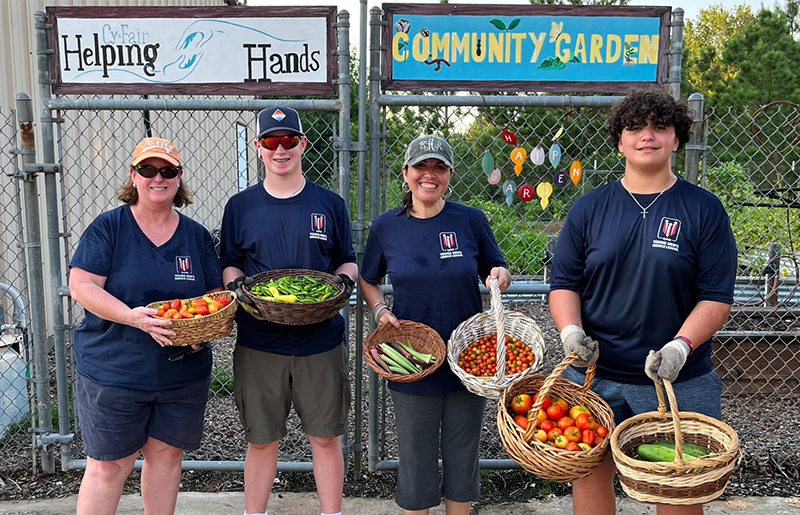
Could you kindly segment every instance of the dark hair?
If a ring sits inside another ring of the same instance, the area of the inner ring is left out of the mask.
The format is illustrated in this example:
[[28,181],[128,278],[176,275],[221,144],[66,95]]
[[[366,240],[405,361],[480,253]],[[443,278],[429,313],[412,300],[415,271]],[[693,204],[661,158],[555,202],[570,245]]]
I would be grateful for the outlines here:
[[[406,192],[402,200],[402,206],[399,212],[394,216],[398,216],[404,213],[406,214],[407,218],[410,218],[413,207],[413,196],[410,190]],[[408,167],[407,165],[403,167],[404,172]]]
[[663,87],[654,86],[648,89],[637,89],[632,91],[612,108],[607,121],[606,129],[614,146],[618,146],[623,130],[646,125],[648,120],[657,125],[673,126],[679,143],[678,151],[689,141],[693,120],[689,113],[688,104],[683,100],[676,101]]
[[[119,189],[118,198],[121,201],[131,206],[138,204],[138,193],[129,175],[127,182]],[[173,200],[173,206],[177,207],[181,207],[192,204],[192,198],[193,194],[184,183],[182,179],[180,179],[179,187]]]

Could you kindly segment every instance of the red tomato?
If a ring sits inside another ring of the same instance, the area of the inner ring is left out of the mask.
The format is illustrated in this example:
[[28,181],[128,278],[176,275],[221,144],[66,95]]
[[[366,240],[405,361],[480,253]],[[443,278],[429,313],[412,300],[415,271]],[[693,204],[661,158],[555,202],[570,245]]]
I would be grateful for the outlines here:
[[587,413],[579,413],[575,419],[576,425],[580,430],[587,429],[587,424],[594,419]]
[[523,429],[527,429],[528,423],[528,418],[522,415],[516,415],[513,419],[515,423]]
[[569,441],[565,449],[568,451],[580,451],[581,449],[577,443],[573,441]]
[[564,431],[569,427],[573,426],[575,425],[575,421],[571,418],[567,416],[565,416],[560,418],[557,422],[557,427]]
[[593,447],[595,447],[601,444],[604,440],[604,438],[602,438],[595,434],[595,438],[592,444]]
[[557,428],[554,428],[548,432],[548,440],[555,442],[556,438],[560,436],[563,437],[563,431]]
[[162,305],[160,309],[166,312],[167,311],[172,308],[170,303],[166,303]]
[[556,404],[550,406],[547,410],[548,417],[552,420],[556,421],[562,418],[565,414],[565,410],[561,407]]
[[[549,396],[545,396],[542,407],[541,409],[546,410],[552,405],[552,398]],[[537,392],[534,397],[534,402],[535,402],[539,399],[540,393]]]
[[553,421],[549,420],[544,420],[546,421],[542,421],[540,425],[541,429],[548,433],[553,429],[555,428],[555,424]]
[[159,309],[157,315],[155,316],[162,317],[163,317],[165,313],[165,310],[163,309]]
[[166,318],[170,319],[174,317],[174,315],[178,313],[178,311],[174,309],[170,308],[164,314],[164,318]]
[[208,306],[198,306],[195,310],[197,314],[202,315],[204,316],[209,314],[209,310]]
[[183,317],[183,313],[179,312],[176,312],[172,317],[172,319],[177,320],[182,319]]
[[186,319],[193,318],[194,318],[194,314],[193,314],[188,311],[184,311],[183,313],[182,311],[182,317]]
[[564,436],[571,442],[577,442],[581,441],[581,435],[580,431],[577,427],[573,426],[568,426],[564,431]]
[[521,394],[514,397],[511,404],[511,408],[514,413],[518,415],[526,415],[530,409],[533,403],[533,400],[530,395],[525,394]]
[[176,310],[180,310],[182,304],[181,300],[177,299],[175,299],[171,302],[170,306],[171,308]]
[[593,445],[595,439],[595,435],[594,431],[588,429],[584,429],[581,433],[581,443],[589,445]]
[[226,298],[220,298],[216,301],[223,307],[224,307],[230,304],[230,299]]
[[595,431],[598,436],[602,438],[606,438],[608,434],[608,429],[604,426],[601,425],[596,428]]

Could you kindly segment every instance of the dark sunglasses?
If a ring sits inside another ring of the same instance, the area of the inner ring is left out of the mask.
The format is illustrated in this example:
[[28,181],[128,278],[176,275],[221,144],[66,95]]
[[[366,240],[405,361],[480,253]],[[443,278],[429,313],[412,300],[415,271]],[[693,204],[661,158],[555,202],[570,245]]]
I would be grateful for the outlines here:
[[260,145],[265,148],[271,151],[276,151],[280,144],[286,150],[294,148],[300,143],[301,137],[297,135],[293,135],[291,136],[271,136],[273,137],[266,136],[259,139]]
[[157,168],[151,165],[138,165],[133,167],[136,172],[143,177],[149,179],[154,178],[159,172],[164,179],[172,179],[178,176],[182,170],[182,166],[169,166],[162,168]]

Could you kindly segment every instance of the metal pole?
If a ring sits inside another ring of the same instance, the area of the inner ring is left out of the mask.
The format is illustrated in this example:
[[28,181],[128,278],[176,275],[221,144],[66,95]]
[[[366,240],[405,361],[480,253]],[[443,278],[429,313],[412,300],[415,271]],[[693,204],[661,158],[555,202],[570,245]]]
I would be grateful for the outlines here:
[[[366,140],[366,62],[367,42],[366,38],[367,30],[367,0],[360,0],[359,35],[360,39],[358,67],[358,142],[361,149],[358,155],[357,218],[355,236],[355,249],[357,255],[359,270],[362,266],[365,246],[366,160],[366,153],[362,150]],[[356,301],[356,359],[355,382],[356,399],[353,480],[359,481],[363,458],[363,433],[362,410],[363,386],[363,354],[364,326],[363,322],[364,312],[363,292],[358,287]]]
[[698,181],[701,156],[703,150],[704,128],[704,97],[699,93],[693,93],[688,100],[690,110],[693,114],[693,121],[690,138],[686,148],[685,171],[685,179],[691,183],[697,185]]
[[[53,317],[54,348],[56,371],[59,424],[59,434],[64,435],[70,434],[71,419],[69,401],[69,385],[67,375],[67,362],[65,342],[66,327],[64,323],[63,297],[58,293],[62,287],[61,240],[68,235],[59,231],[58,202],[58,191],[55,173],[47,173],[44,178],[48,241],[48,251],[50,271],[50,289]],[[52,28],[46,23],[45,12],[39,11],[35,14],[36,20],[37,55],[42,143],[42,157],[44,163],[55,163],[52,112],[47,104],[51,95],[51,80],[49,72],[49,54],[47,44],[47,30]],[[71,459],[71,443],[60,443],[62,470],[66,471],[67,464]]]
[[673,11],[672,18],[672,24],[671,47],[669,54],[669,74],[667,79],[670,92],[675,99],[680,99],[681,84],[683,41],[684,15],[683,8],[677,8]]
[[[29,266],[28,286],[31,303],[31,317],[33,352],[33,377],[34,389],[37,401],[37,416],[36,433],[47,434],[52,433],[52,407],[50,397],[50,383],[47,359],[45,301],[44,287],[42,245],[41,241],[37,178],[37,174],[23,174],[25,164],[35,164],[36,153],[33,129],[34,123],[32,100],[27,93],[19,93],[16,98],[16,107],[19,125],[20,142],[19,149],[21,167],[20,171],[24,186],[26,241],[21,245],[26,249]],[[55,462],[52,446],[43,445],[41,459],[42,471],[47,474],[55,474]]]
[[[381,163],[380,144],[381,140],[380,127],[380,113],[377,98],[380,94],[381,80],[381,67],[380,63],[381,53],[380,43],[382,25],[386,24],[381,19],[381,10],[374,6],[370,11],[370,56],[369,145],[369,219],[374,220],[380,213],[380,169]],[[373,370],[369,370],[369,408],[368,431],[369,435],[368,454],[368,467],[370,472],[376,471],[379,460],[378,451],[378,411],[379,399],[378,395],[379,385],[378,377]]]

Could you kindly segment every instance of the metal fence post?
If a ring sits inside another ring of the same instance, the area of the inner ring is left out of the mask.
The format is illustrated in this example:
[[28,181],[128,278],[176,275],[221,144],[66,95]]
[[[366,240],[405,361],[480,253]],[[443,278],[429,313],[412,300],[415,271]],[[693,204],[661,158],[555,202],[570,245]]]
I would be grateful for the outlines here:
[[684,10],[681,8],[676,8],[672,14],[672,22],[671,47],[669,51],[669,71],[667,80],[670,92],[675,99],[680,99],[681,84],[683,44]]
[[[50,273],[50,287],[53,315],[54,346],[58,401],[59,433],[63,438],[70,433],[71,420],[69,401],[69,385],[67,375],[67,364],[63,298],[61,294],[62,286],[61,239],[69,234],[59,231],[58,206],[58,192],[55,173],[46,173],[44,177]],[[47,31],[52,28],[46,21],[46,14],[39,10],[36,15],[37,60],[40,103],[42,144],[42,157],[44,163],[55,163],[55,156],[52,112],[48,105],[51,95],[51,86],[52,82],[49,71],[49,56],[51,52],[47,47]],[[71,438],[66,438],[60,442],[61,465],[63,472],[68,470],[67,464],[71,459]]]
[[[16,98],[20,140],[19,150],[22,176],[24,185],[24,196],[26,231],[26,241],[22,244],[26,251],[29,267],[29,293],[31,301],[31,320],[34,357],[33,362],[34,370],[32,379],[35,391],[38,423],[36,424],[35,433],[47,434],[52,432],[52,407],[50,397],[50,383],[47,359],[45,302],[43,269],[42,244],[40,229],[37,174],[24,172],[26,164],[35,164],[36,152],[33,128],[34,123],[32,100],[27,93],[19,93]],[[47,474],[55,474],[55,462],[52,446],[43,444],[41,459],[42,471]]]
[[[378,101],[381,89],[381,28],[387,22],[381,21],[381,10],[374,6],[370,11],[370,55],[369,146],[369,183],[370,187],[369,202],[369,214],[370,220],[374,220],[380,213],[381,163],[380,145],[381,141],[380,126],[380,113]],[[370,369],[369,374],[369,412],[368,429],[369,433],[368,456],[368,465],[370,473],[376,471],[379,459],[378,452],[378,431],[379,379],[376,373]]]
[[693,123],[691,129],[691,133],[688,144],[686,146],[685,172],[684,179],[691,183],[697,185],[701,158],[701,152],[705,149],[703,148],[704,130],[704,97],[699,93],[693,93],[688,100],[689,108],[693,115]]

